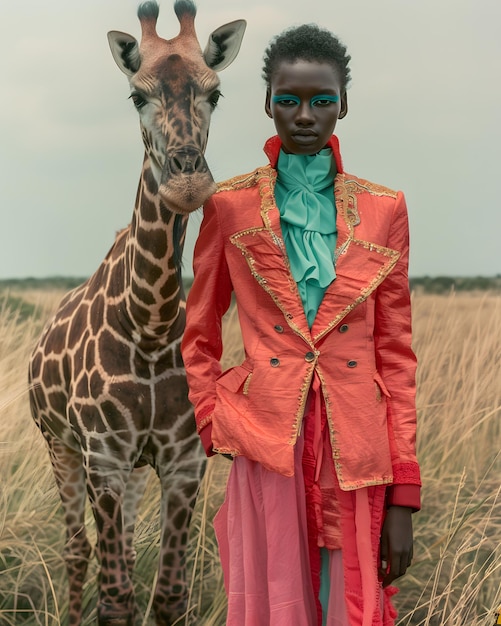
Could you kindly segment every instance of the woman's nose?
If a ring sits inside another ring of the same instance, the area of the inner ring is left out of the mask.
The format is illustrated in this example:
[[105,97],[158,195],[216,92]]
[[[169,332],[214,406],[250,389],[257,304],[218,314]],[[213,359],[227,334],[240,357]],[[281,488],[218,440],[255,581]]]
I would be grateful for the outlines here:
[[296,119],[296,123],[305,124],[312,123],[314,120],[313,111],[311,106],[309,102],[302,102],[297,109]]

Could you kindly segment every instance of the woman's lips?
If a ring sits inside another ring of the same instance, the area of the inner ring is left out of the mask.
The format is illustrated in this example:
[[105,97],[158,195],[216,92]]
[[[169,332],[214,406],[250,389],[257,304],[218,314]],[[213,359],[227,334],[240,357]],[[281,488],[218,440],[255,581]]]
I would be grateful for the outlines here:
[[317,135],[312,132],[299,132],[293,134],[292,137],[295,142],[301,144],[309,144],[314,143],[317,139]]

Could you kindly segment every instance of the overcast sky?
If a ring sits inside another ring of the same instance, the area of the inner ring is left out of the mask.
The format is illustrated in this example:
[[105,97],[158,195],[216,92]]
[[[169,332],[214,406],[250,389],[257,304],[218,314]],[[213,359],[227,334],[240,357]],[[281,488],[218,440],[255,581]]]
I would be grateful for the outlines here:
[[[411,275],[493,275],[501,273],[499,171],[501,163],[501,0],[198,0],[197,30],[203,48],[212,29],[240,17],[249,22],[239,57],[221,74],[223,98],[213,117],[207,159],[217,181],[250,170],[266,161],[261,146],[274,129],[263,108],[265,88],[261,77],[262,54],[271,37],[291,25],[314,21],[340,35],[352,56],[352,82],[348,93],[349,115],[336,126],[346,171],[405,192],[411,219]],[[113,242],[115,232],[130,222],[143,153],[136,113],[130,100],[127,81],[112,59],[106,36],[108,30],[122,30],[139,37],[140,31],[136,13],[137,2],[130,0],[24,0],[20,2],[0,0],[1,97],[0,102],[0,278],[64,275],[88,276],[95,270]],[[162,0],[157,32],[168,39],[179,31],[171,1]],[[184,268],[191,274],[192,245],[202,217],[200,211],[191,218]]]

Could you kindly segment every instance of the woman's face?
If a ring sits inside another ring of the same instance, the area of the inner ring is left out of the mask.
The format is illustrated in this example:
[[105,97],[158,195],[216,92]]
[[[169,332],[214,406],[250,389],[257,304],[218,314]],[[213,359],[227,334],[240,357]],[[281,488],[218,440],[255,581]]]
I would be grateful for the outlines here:
[[284,151],[295,154],[312,155],[324,148],[333,133],[338,119],[342,119],[347,114],[347,99],[337,69],[329,63],[298,60],[294,62],[281,62],[272,76],[270,88],[267,92],[265,107],[266,112],[274,121],[276,130],[282,142]]

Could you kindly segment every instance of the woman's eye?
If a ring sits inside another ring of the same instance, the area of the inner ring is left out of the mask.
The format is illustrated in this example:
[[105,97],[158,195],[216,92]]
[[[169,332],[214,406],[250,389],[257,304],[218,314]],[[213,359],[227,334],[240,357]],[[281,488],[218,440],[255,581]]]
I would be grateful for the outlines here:
[[214,109],[217,105],[219,100],[222,95],[220,91],[218,90],[214,90],[210,95],[208,99],[210,106]]
[[136,92],[133,92],[130,96],[130,98],[133,102],[136,109],[140,110],[143,106],[145,106],[147,103],[146,99],[140,94]]
[[289,107],[296,106],[300,104],[300,100],[297,96],[285,94],[283,95],[277,95],[273,96],[273,102],[280,105],[285,107]]
[[331,104],[331,103],[335,103],[339,101],[339,96],[335,95],[319,95],[321,96],[316,96],[312,98],[310,102],[311,106],[325,107]]

